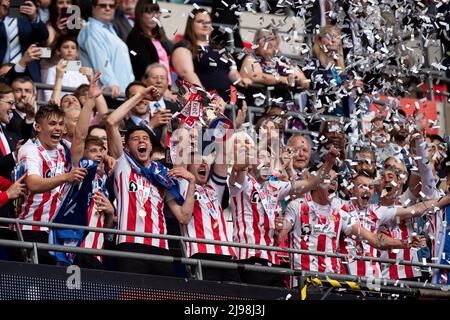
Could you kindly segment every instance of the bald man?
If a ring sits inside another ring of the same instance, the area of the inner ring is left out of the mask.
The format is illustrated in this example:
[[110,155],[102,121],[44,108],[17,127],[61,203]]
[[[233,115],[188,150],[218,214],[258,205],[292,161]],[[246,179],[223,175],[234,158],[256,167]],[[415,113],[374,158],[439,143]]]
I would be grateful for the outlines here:
[[307,169],[308,169],[311,156],[311,144],[310,140],[306,137],[298,134],[295,134],[288,139],[287,145],[294,149],[294,151],[296,154],[293,159],[293,167],[296,171],[299,176]]

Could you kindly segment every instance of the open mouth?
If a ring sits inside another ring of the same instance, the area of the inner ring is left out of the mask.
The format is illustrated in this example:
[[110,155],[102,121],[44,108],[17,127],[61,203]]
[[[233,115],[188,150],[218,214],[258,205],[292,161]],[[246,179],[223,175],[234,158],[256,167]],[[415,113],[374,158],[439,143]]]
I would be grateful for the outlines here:
[[202,168],[198,170],[198,175],[202,177],[206,177],[206,169]]
[[337,191],[335,189],[331,188],[329,190],[328,188],[328,193],[331,194],[335,193]]
[[392,191],[393,189],[393,187],[391,186],[386,186],[385,189],[388,193]]
[[361,199],[365,201],[369,201],[370,197],[368,194],[365,194],[361,196]]
[[61,138],[61,134],[60,133],[58,134],[51,134],[50,136],[52,140],[58,140],[58,142]]
[[138,145],[137,151],[140,153],[145,153],[147,151],[147,147],[144,145],[140,145],[139,147]]

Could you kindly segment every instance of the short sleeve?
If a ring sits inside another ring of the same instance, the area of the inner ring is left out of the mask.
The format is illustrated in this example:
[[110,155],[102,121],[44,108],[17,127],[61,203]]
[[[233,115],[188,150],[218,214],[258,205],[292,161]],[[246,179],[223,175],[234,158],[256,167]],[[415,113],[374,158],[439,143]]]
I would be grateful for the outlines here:
[[242,183],[242,184],[235,183],[234,185],[230,184],[229,180],[228,179],[228,183],[230,194],[231,196],[235,196],[239,194],[244,190],[246,189],[249,183],[249,179],[248,175],[247,175]]
[[359,223],[359,220],[357,216],[351,213],[344,211],[341,210],[341,214],[340,212],[341,218],[341,230],[344,234],[348,236],[351,234],[352,228],[356,223]]
[[381,206],[375,210],[374,211],[378,219],[378,226],[389,224],[394,224],[398,223],[395,220],[396,215],[397,211],[397,208],[392,206],[392,207]]
[[285,216],[288,222],[289,221],[293,226],[295,223],[295,222],[299,215],[301,210],[302,201],[301,199],[298,199],[291,201],[287,206],[285,210]]
[[18,156],[19,160],[24,166],[27,171],[29,176],[32,175],[37,175],[43,178],[43,164],[41,158],[37,149],[35,145],[29,140],[19,151]]

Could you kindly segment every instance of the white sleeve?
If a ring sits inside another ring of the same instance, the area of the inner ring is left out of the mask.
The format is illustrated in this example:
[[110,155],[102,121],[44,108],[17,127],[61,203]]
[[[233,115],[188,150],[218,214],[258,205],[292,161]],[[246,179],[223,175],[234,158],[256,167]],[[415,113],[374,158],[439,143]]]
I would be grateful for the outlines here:
[[233,185],[230,184],[229,179],[227,180],[230,194],[230,196],[235,196],[239,194],[244,190],[245,190],[247,186],[249,183],[249,178],[247,174],[242,184],[240,184],[240,185],[236,183]]
[[121,153],[123,154],[116,160],[116,166],[114,171],[114,175],[117,176],[124,170],[128,167],[126,166],[130,166],[126,157],[125,153]]
[[297,218],[299,218],[302,201],[301,199],[297,199],[292,201],[287,205],[287,206],[285,210],[285,216],[287,220],[288,221],[293,225],[294,225]]
[[345,235],[349,236],[351,233],[353,225],[357,223],[359,221],[358,217],[351,213],[344,211],[341,210],[341,231],[344,232]]
[[418,202],[418,198],[414,196],[410,190],[410,188],[408,188],[400,197],[400,202],[402,205],[403,206],[410,206]]
[[20,149],[18,155],[19,161],[23,163],[27,171],[29,176],[32,175],[37,175],[41,177],[44,177],[42,160],[35,145],[31,143],[27,143],[22,147]]
[[395,207],[390,207],[382,206],[374,210],[374,212],[378,218],[378,226],[385,225],[396,224],[396,218],[397,208]]
[[[56,66],[53,66],[47,69],[46,79],[43,79],[44,84],[53,85],[55,84],[56,76]],[[51,98],[53,90],[44,90],[44,96],[45,102],[49,102]]]
[[270,181],[269,184],[275,187],[278,191],[278,200],[280,201],[285,199],[291,191],[292,185],[292,183],[291,182],[281,181]]

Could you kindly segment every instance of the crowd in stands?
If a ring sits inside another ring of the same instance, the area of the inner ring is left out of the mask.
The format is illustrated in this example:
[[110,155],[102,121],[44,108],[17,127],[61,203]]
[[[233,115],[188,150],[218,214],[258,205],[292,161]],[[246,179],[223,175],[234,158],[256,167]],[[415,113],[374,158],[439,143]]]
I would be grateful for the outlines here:
[[[182,40],[175,42],[165,35],[160,6],[155,0],[95,0],[79,3],[73,0],[24,1],[17,15],[10,15],[10,0],[0,0],[0,216],[35,222],[58,222],[144,233],[184,235],[193,238],[345,254],[347,259],[311,254],[292,254],[287,258],[275,251],[191,242],[176,245],[162,238],[50,229],[44,226],[20,224],[20,235],[26,241],[170,256],[178,256],[255,265],[290,267],[303,270],[371,277],[449,283],[446,271],[427,267],[426,262],[448,264],[450,239],[446,232],[450,200],[450,153],[446,137],[428,133],[436,124],[417,111],[408,115],[393,99],[374,111],[369,106],[380,95],[422,97],[413,90],[421,85],[420,69],[425,65],[413,56],[402,37],[417,34],[442,38],[444,69],[448,59],[449,1],[423,1],[427,11],[415,1],[320,0],[295,2],[282,9],[305,21],[303,51],[297,58],[280,53],[281,42],[290,42],[299,29],[282,36],[274,20],[255,31],[252,43],[245,45],[239,35],[239,14],[243,11],[268,10],[278,4],[264,2],[213,1],[213,14],[195,4],[188,16]],[[84,254],[60,254],[39,250],[38,261],[43,264],[77,265],[86,268],[186,277],[190,270],[162,262]],[[203,267],[203,279],[273,286],[299,286],[295,278],[287,279],[280,274],[231,269]],[[0,259],[24,261],[23,251],[14,248],[0,247]],[[1,224],[0,239],[20,240],[16,225]],[[359,256],[423,263],[423,267],[354,259]],[[213,28],[212,21],[236,24],[235,29]],[[360,116],[372,114],[368,129],[361,124]],[[234,32],[236,48],[227,45],[226,35]],[[35,88],[37,83],[49,85],[42,89]],[[51,48],[51,54],[45,57],[45,48]],[[253,114],[253,108],[263,111]]]

